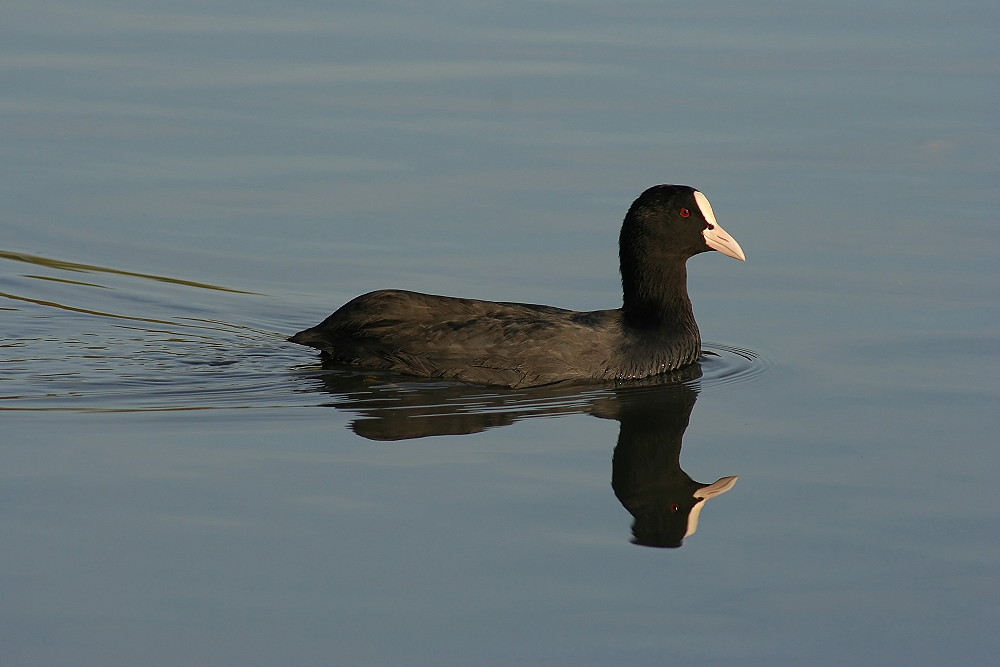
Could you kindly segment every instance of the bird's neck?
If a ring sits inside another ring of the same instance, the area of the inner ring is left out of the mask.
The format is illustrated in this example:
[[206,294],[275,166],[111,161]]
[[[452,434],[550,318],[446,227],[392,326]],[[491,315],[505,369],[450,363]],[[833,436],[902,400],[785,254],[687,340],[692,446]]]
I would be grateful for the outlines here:
[[686,267],[683,262],[669,261],[643,267],[622,266],[623,295],[623,312],[626,323],[633,328],[680,334],[693,332],[697,337],[698,331],[691,303],[687,293],[687,280]]

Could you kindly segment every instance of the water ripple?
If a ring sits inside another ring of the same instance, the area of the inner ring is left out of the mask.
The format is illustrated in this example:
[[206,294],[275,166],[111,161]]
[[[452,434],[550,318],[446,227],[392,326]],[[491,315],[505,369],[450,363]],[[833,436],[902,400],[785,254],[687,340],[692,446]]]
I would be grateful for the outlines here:
[[759,380],[773,365],[772,361],[755,350],[719,343],[707,343],[700,363],[702,374],[699,385],[707,391],[726,385]]
[[642,381],[619,384],[563,384],[523,390],[509,390],[350,369],[323,369],[309,350],[287,343],[280,318],[288,306],[274,297],[192,281],[1,251],[8,268],[30,263],[38,273],[6,276],[4,284],[6,338],[0,345],[0,410],[140,411],[333,406],[359,415],[419,419],[477,415],[474,422],[491,426],[528,417],[592,412],[609,396],[624,401],[633,392],[682,390],[709,391],[761,377],[770,366],[769,360],[753,350],[722,344],[708,344],[700,362],[679,372]]
[[316,405],[340,409],[356,416],[350,427],[360,435],[375,440],[400,440],[433,435],[473,433],[533,417],[552,417],[580,413],[615,419],[625,407],[634,403],[648,404],[651,399],[669,404],[680,395],[694,395],[735,383],[755,380],[766,372],[771,363],[756,351],[722,344],[712,344],[700,362],[670,374],[635,381],[602,383],[565,383],[515,390],[471,385],[424,378],[408,378],[382,371],[366,371],[348,367],[318,368],[314,366],[301,368],[302,391],[319,396]]

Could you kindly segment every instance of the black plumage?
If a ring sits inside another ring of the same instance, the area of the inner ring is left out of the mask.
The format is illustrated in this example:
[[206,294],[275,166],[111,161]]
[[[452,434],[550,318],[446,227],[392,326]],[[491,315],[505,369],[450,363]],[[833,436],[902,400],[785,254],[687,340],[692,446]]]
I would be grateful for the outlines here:
[[718,224],[705,195],[688,186],[662,185],[647,189],[631,206],[622,225],[619,246],[624,305],[617,309],[582,312],[541,305],[486,301],[424,294],[400,290],[380,290],[354,298],[316,326],[295,334],[288,340],[317,348],[332,362],[370,368],[386,369],[406,374],[512,387],[536,386],[563,381],[636,379],[672,371],[698,360],[701,350],[700,335],[687,291],[685,262],[693,255],[713,249],[744,261],[743,249]]

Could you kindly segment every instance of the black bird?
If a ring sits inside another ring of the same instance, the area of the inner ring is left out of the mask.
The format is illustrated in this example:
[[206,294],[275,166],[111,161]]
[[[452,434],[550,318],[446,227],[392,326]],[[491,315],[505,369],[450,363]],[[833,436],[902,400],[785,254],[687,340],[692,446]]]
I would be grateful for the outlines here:
[[745,256],[739,244],[718,224],[707,197],[690,186],[658,184],[642,193],[633,203],[625,217],[619,240],[620,267],[623,289],[623,306],[617,309],[582,312],[541,305],[464,299],[399,290],[380,290],[354,298],[316,326],[295,334],[288,340],[320,349],[326,361],[420,376],[518,388],[567,381],[631,380],[673,371],[696,361],[701,353],[700,335],[687,291],[686,260],[696,254],[714,249],[745,262]]

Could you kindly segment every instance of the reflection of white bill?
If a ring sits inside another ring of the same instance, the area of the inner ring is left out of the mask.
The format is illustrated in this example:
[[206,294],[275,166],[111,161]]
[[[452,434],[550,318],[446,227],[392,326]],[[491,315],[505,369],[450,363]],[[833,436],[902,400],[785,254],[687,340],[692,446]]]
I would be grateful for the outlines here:
[[685,534],[685,538],[693,534],[697,531],[700,514],[705,504],[705,500],[721,495],[732,489],[735,485],[739,478],[738,476],[729,476],[718,479],[715,483],[701,488],[692,495],[699,500],[691,510],[688,517],[688,526]]

